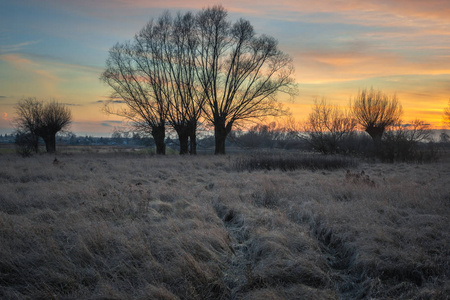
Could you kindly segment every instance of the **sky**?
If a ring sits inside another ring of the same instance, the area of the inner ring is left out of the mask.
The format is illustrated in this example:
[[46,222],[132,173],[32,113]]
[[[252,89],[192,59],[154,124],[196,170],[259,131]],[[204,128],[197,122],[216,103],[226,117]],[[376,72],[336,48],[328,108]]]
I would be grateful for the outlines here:
[[280,96],[279,101],[287,103],[298,122],[307,118],[314,100],[324,98],[330,103],[346,106],[362,89],[374,87],[390,95],[396,94],[403,107],[405,123],[418,117],[436,128],[442,127],[442,113],[450,98],[450,1],[446,0],[344,0],[260,0],[256,1],[228,0],[224,3],[198,0],[0,0],[0,133],[10,133],[13,127],[14,107],[21,98],[34,97],[43,100],[55,100],[70,106],[74,118],[69,131],[82,135],[109,136],[122,120],[115,115],[105,115],[102,111],[103,102],[111,95],[111,89],[98,79],[104,69],[108,51],[115,43],[130,40],[149,20],[158,18],[164,12],[197,11],[215,4],[222,4],[228,12],[230,20],[242,18],[249,20],[257,33],[273,36],[278,40],[280,49],[287,53],[293,58],[298,93],[293,100]]

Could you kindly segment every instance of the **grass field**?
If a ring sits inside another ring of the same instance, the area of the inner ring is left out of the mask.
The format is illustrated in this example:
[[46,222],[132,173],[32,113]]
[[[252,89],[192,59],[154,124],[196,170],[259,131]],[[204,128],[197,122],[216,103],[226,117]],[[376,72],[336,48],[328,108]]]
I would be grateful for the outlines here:
[[242,168],[243,155],[180,157],[176,155],[163,157],[129,153],[81,153],[58,154],[56,164],[53,156],[39,154],[26,159],[13,154],[0,154],[0,299],[314,299],[450,299],[450,159],[444,156],[439,162],[421,165],[409,164],[383,164],[360,161],[349,168],[324,169],[268,170],[254,170],[250,172]]

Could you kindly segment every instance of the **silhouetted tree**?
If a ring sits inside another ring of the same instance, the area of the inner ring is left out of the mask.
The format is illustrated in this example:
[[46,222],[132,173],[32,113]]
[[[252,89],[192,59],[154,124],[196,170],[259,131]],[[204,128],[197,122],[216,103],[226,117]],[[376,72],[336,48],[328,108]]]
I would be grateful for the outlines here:
[[444,107],[444,116],[443,114],[444,124],[445,122],[447,126],[450,126],[450,101],[449,99],[448,105],[445,109]]
[[160,17],[156,23],[149,22],[136,38],[137,50],[141,53],[153,58],[152,65],[142,64],[146,70],[148,76],[153,76],[161,79],[154,82],[155,88],[160,89],[161,95],[165,100],[167,107],[167,119],[178,135],[180,147],[180,154],[186,154],[189,150],[189,138],[190,140],[190,154],[196,154],[196,134],[197,124],[202,112],[202,107],[205,101],[205,97],[196,77],[197,67],[195,59],[197,55],[198,36],[196,34],[196,20],[192,13],[188,12],[184,14],[178,14],[174,19],[167,13]]
[[387,127],[392,126],[399,123],[402,112],[402,108],[395,94],[390,97],[379,90],[374,90],[373,88],[369,90],[365,89],[362,89],[352,103],[352,108],[354,116],[363,129],[370,135],[375,142],[379,143]]
[[[113,97],[118,97],[125,102],[126,108],[113,112],[131,120],[135,127],[142,129],[151,128],[150,132],[154,138],[157,145],[157,153],[165,154],[165,124],[170,124],[178,134],[180,145],[180,154],[185,154],[189,152],[189,137],[192,155],[196,153],[196,126],[201,114],[204,97],[203,93],[196,82],[196,67],[195,60],[197,40],[195,33],[195,18],[191,13],[179,14],[174,19],[166,12],[156,22],[150,21],[135,37],[132,43],[118,44],[110,50],[110,55],[107,61],[107,69],[100,78],[113,88],[114,92]],[[111,100],[108,104],[115,102]]]
[[216,147],[215,154],[225,154],[225,139],[236,121],[278,114],[281,110],[275,99],[278,91],[291,93],[293,80],[291,76],[293,72],[292,62],[290,57],[278,50],[276,40],[266,36],[257,37],[249,22],[241,19],[233,25],[227,20],[227,14],[223,7],[216,6],[202,11],[195,16],[191,13],[179,14],[174,19],[168,13],[164,14],[156,21],[150,21],[130,43],[118,44],[110,50],[107,67],[100,78],[114,89],[113,97],[123,99],[126,108],[114,112],[126,117],[139,127],[150,127],[155,140],[159,140],[162,148],[164,137],[164,124],[170,124],[178,134],[181,154],[187,153],[189,137],[191,142],[191,154],[196,152],[195,134],[198,120],[202,116],[213,124],[215,131]]
[[42,110],[42,103],[35,98],[27,98],[19,101],[15,108],[16,112],[16,117],[14,121],[14,124],[17,130],[16,137],[16,144],[21,148],[28,153],[33,151],[37,153],[38,151],[38,145],[39,137],[36,132]]
[[36,134],[44,140],[47,152],[52,153],[56,151],[56,134],[70,125],[72,117],[70,109],[66,105],[59,103],[55,101],[51,101],[43,104],[41,117],[36,130]]
[[233,24],[227,20],[227,13],[221,5],[202,10],[197,16],[197,21],[199,40],[196,57],[197,69],[197,75],[206,99],[205,111],[205,118],[213,124],[215,136],[215,154],[225,154],[225,141],[235,122],[242,120],[276,115],[280,113],[280,108],[275,98],[277,92],[293,93],[293,75],[292,59],[278,49],[277,42],[274,38],[264,35],[257,37],[249,21],[241,19]]
[[[106,62],[106,70],[101,74],[101,79],[113,89],[112,98],[106,102],[104,108],[105,112],[115,114],[129,119],[137,131],[142,131],[151,134],[155,141],[157,154],[165,154],[165,128],[167,111],[166,98],[162,93],[159,82],[163,79],[148,73],[145,65],[152,66],[153,64],[152,57],[144,54],[136,49],[136,44],[125,43],[121,44],[118,43],[110,49],[108,58]],[[122,101],[126,107],[115,108],[114,104]]]
[[45,103],[34,98],[26,98],[28,99],[21,100],[16,107],[16,115],[17,113],[16,126],[23,132],[27,133],[36,150],[37,146],[38,137],[40,137],[44,140],[47,152],[52,153],[56,151],[56,133],[67,127],[71,122],[71,113],[67,106],[54,101],[48,102]]
[[304,132],[306,132],[308,139],[307,139],[314,149],[325,154],[339,152],[339,144],[354,133],[357,124],[356,119],[351,116],[349,112],[337,106],[327,104],[325,99],[323,99],[319,102],[315,100],[313,108],[305,124]]

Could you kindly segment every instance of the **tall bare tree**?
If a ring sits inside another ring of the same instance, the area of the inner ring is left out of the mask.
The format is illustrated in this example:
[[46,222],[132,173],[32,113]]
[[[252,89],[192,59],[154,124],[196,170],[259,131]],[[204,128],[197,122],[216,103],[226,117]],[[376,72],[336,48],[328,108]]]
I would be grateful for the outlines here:
[[165,136],[165,125],[170,124],[178,134],[180,145],[180,154],[188,153],[189,145],[189,137],[191,142],[191,153],[196,154],[196,129],[201,113],[204,97],[196,82],[195,48],[197,44],[197,38],[195,34],[195,17],[190,12],[183,14],[179,14],[174,18],[167,12],[155,21],[151,21],[137,34],[132,42],[117,45],[111,50],[107,65],[107,69],[100,78],[113,88],[114,92],[113,97],[120,97],[125,103],[127,107],[117,111],[109,111],[130,119],[140,129],[151,128],[151,132],[157,145],[157,152],[161,154],[165,152],[164,140]]
[[374,90],[372,87],[370,90],[364,89],[357,95],[352,104],[352,108],[354,116],[362,127],[372,138],[376,142],[380,141],[387,127],[400,123],[400,118],[402,114],[402,107],[397,98],[396,95],[389,96],[380,90]]
[[121,110],[120,114],[139,124],[150,126],[153,132],[157,127],[162,129],[157,131],[163,133],[163,124],[169,123],[178,134],[181,154],[187,153],[189,137],[191,142],[191,153],[195,153],[195,132],[201,115],[214,125],[217,154],[225,153],[225,139],[236,121],[279,114],[281,110],[275,99],[277,92],[292,92],[293,81],[291,77],[293,70],[291,58],[279,50],[275,39],[265,36],[257,37],[248,21],[240,20],[233,25],[227,20],[227,14],[223,7],[217,6],[202,11],[195,16],[191,13],[179,14],[173,19],[168,12],[164,14],[155,22],[151,21],[144,27],[131,43],[116,45],[110,52],[106,69],[101,78],[114,89],[114,96],[124,100],[126,108]]
[[308,141],[312,146],[316,150],[326,154],[329,153],[334,153],[338,152],[339,144],[342,140],[350,136],[354,133],[357,124],[355,118],[347,111],[335,105],[327,104],[326,100],[322,99],[320,102],[315,100],[313,108],[307,119],[304,130],[308,137]]
[[204,93],[200,88],[196,75],[196,63],[195,58],[198,41],[195,28],[196,24],[194,15],[190,12],[183,14],[179,13],[174,19],[167,13],[162,16],[155,25],[149,24],[142,30],[137,39],[138,43],[143,51],[150,53],[158,58],[159,67],[161,71],[157,76],[164,77],[163,85],[158,83],[166,96],[167,112],[167,117],[169,122],[177,133],[180,144],[180,154],[184,154],[188,153],[189,144],[187,140],[190,140],[190,154],[196,154],[196,134],[197,124],[202,112],[202,107],[205,101]]
[[66,105],[53,101],[47,102],[45,103],[34,98],[28,98],[19,102],[16,108],[17,117],[16,121],[17,127],[33,136],[33,145],[37,151],[37,138],[40,137],[44,140],[47,152],[52,153],[56,151],[56,134],[68,126],[71,122],[72,117],[71,112]]
[[275,97],[278,92],[293,93],[293,67],[291,58],[278,49],[277,42],[274,38],[264,35],[257,37],[249,21],[241,19],[233,24],[227,20],[227,13],[221,5],[202,10],[197,16],[197,20],[199,44],[197,50],[196,61],[198,66],[197,75],[205,96],[207,100],[204,111],[206,119],[213,124],[215,136],[215,154],[225,154],[225,141],[235,122],[280,114],[280,108]]
[[[149,67],[153,65],[153,57],[147,55],[139,48],[139,44],[123,43],[118,43],[110,49],[108,58],[106,62],[106,70],[101,74],[101,79],[113,89],[111,99],[120,99],[124,102],[125,107],[116,108],[113,106],[116,100],[109,100],[104,107],[106,112],[115,114],[129,119],[134,127],[138,130],[146,132],[151,134],[155,141],[157,154],[165,154],[165,128],[167,111],[166,96],[162,93],[159,82],[164,79],[154,75],[153,71],[160,72],[158,68],[154,70]],[[149,73],[148,69],[153,72]]]

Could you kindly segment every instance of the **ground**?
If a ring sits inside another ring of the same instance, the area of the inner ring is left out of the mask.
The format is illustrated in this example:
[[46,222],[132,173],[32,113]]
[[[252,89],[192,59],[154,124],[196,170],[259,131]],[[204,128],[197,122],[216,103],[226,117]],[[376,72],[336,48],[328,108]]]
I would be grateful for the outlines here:
[[330,170],[246,170],[241,166],[246,154],[223,156],[202,155],[181,157],[177,155],[162,157],[139,153],[97,153],[79,151],[51,156],[45,154],[24,158],[8,153],[0,155],[0,299],[41,298],[148,299],[447,299],[450,294],[450,168],[448,156],[435,163],[423,164],[384,164],[359,160],[353,167]]

